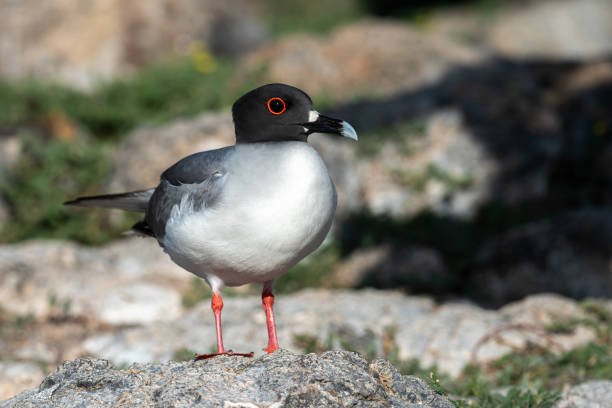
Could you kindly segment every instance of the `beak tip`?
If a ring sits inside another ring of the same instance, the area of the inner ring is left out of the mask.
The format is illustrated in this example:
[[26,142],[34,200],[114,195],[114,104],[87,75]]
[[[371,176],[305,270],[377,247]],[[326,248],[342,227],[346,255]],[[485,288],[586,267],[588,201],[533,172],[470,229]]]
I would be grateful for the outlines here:
[[355,130],[348,122],[344,121],[342,123],[342,136],[352,139],[356,141],[359,139]]

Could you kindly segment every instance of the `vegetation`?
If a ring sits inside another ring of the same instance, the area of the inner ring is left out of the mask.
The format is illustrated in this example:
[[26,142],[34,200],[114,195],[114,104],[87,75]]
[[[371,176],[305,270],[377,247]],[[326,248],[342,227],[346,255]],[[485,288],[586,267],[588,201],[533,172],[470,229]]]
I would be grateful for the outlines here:
[[289,2],[265,1],[262,14],[267,17],[267,22],[272,34],[279,35],[298,32],[311,32],[320,34],[324,34],[329,31],[338,26],[365,15],[364,10],[360,2],[353,0],[340,0],[332,2],[321,0],[300,0]]
[[145,68],[136,76],[102,83],[91,93],[80,92],[63,86],[30,80],[13,83],[0,80],[0,133],[15,135],[20,144],[19,162],[4,174],[0,182],[0,195],[8,205],[10,213],[9,221],[0,234],[0,242],[12,242],[35,237],[72,239],[89,244],[99,244],[116,237],[134,223],[138,217],[132,214],[114,216],[112,223],[108,211],[100,210],[82,211],[64,208],[63,202],[78,195],[100,193],[110,170],[110,154],[114,145],[131,129],[142,123],[159,123],[181,116],[195,114],[204,110],[214,110],[229,106],[241,94],[252,87],[258,72],[244,76],[239,82],[235,81],[235,66],[230,62],[213,58],[203,47],[195,44],[189,56],[173,58]]
[[[382,336],[383,354],[402,374],[417,376],[427,381],[434,390],[449,397],[457,407],[503,407],[542,408],[551,407],[566,387],[591,380],[612,378],[612,314],[603,301],[587,300],[581,304],[582,309],[587,313],[587,317],[579,321],[557,322],[548,329],[553,331],[562,326],[567,330],[575,330],[579,324],[596,329],[597,336],[596,340],[575,349],[559,353],[554,353],[543,347],[533,344],[520,351],[510,353],[497,360],[481,365],[468,365],[460,376],[454,379],[438,371],[437,367],[422,367],[417,359],[403,360],[399,358],[394,327],[389,327]],[[294,337],[294,343],[306,352],[322,352],[338,346],[344,349],[359,352],[370,360],[376,357],[374,350],[377,339],[374,335],[366,336],[370,341],[356,341],[340,333],[333,333],[323,340],[309,334],[300,334]]]
[[275,291],[278,293],[286,293],[310,287],[320,287],[325,286],[324,282],[325,278],[329,276],[333,270],[334,265],[340,260],[339,248],[335,243],[325,245],[297,265],[288,272],[275,281]]

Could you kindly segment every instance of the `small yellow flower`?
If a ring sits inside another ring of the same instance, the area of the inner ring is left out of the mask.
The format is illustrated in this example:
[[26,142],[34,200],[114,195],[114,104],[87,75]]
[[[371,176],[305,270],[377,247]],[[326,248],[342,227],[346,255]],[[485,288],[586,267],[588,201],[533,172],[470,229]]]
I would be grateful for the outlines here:
[[193,42],[189,47],[189,55],[197,71],[204,74],[210,73],[216,70],[217,66],[217,63],[215,59],[208,51],[207,47],[203,43],[199,42]]

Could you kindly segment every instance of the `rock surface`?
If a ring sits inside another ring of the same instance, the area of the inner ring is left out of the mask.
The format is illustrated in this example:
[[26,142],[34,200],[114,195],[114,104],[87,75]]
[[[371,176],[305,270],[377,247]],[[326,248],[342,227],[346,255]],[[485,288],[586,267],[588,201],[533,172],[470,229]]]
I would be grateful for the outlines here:
[[0,401],[7,397],[15,395],[26,389],[29,389],[38,386],[43,376],[43,373],[41,368],[35,364],[26,362],[0,361]]
[[[511,304],[497,311],[488,311],[468,303],[452,302],[437,305],[429,298],[408,297],[396,292],[367,290],[355,292],[348,291],[305,290],[289,295],[277,295],[275,309],[278,334],[282,346],[296,352],[303,352],[306,348],[335,349],[353,347],[381,357],[390,343],[396,346],[399,359],[418,358],[425,367],[436,364],[441,371],[457,377],[468,362],[483,363],[496,359],[513,350],[523,349],[531,343],[549,346],[549,338],[554,344],[555,351],[567,350],[595,339],[595,331],[584,326],[569,334],[543,335],[542,330],[550,323],[585,316],[574,302],[560,297],[544,295],[531,297],[524,301]],[[204,302],[177,320],[139,327],[130,327],[89,337],[82,343],[86,353],[110,360],[116,364],[169,360],[177,350],[185,349],[200,352],[214,351],[215,335],[212,314],[208,302]],[[267,339],[264,316],[259,295],[226,298],[223,319],[224,339],[227,347],[240,352],[254,351],[256,355],[262,355]],[[515,325],[526,325],[522,329]]]
[[0,75],[11,78],[34,76],[60,81],[70,86],[81,88],[90,88],[101,80],[128,73],[136,68],[170,54],[185,53],[198,44],[228,54],[242,53],[260,43],[265,37],[265,30],[252,13],[248,13],[249,3],[241,0],[233,0],[224,2],[193,0],[154,0],[144,3],[115,0],[97,0],[84,2],[79,0],[51,0],[42,2],[26,1],[0,1]]
[[[85,356],[104,358],[120,365],[136,362],[166,361],[189,352],[208,352],[215,344],[215,332],[209,301],[202,292],[204,300],[192,309],[183,309],[181,299],[194,283],[193,277],[171,263],[154,241],[133,237],[101,248],[89,248],[67,243],[35,242],[0,247],[0,323],[4,329],[0,341],[0,360],[42,365],[50,369],[63,361]],[[596,336],[593,328],[580,324],[570,333],[546,333],[545,328],[550,324],[584,319],[585,313],[575,301],[552,295],[533,296],[496,310],[487,310],[465,301],[450,301],[438,304],[428,297],[407,296],[399,292],[375,290],[360,291],[312,289],[276,297],[276,317],[281,345],[294,352],[348,348],[362,350],[371,356],[385,357],[393,347],[400,359],[417,358],[423,366],[437,365],[440,371],[457,376],[468,362],[487,363],[512,350],[520,350],[535,343],[559,352],[593,341]],[[255,351],[258,356],[267,340],[260,295],[226,296],[223,318],[225,345],[237,351]],[[428,266],[434,269],[441,267],[434,253],[416,247],[406,253],[397,253],[381,247],[382,255],[374,253],[374,258],[399,257],[408,269]],[[0,369],[0,398],[6,398],[31,385]],[[386,279],[396,279],[390,268]]]
[[561,399],[555,404],[555,408],[612,408],[612,381],[591,381],[573,387],[562,395]]
[[189,285],[191,275],[172,263],[153,239],[133,238],[116,242],[100,248],[89,248],[67,242],[41,242],[33,241],[0,247],[0,307],[7,312],[16,315],[31,315],[37,318],[56,313],[86,316],[110,324],[140,324],[177,318],[181,313],[181,294]]
[[316,38],[304,35],[291,36],[257,50],[249,55],[246,67],[250,69],[263,65],[268,67],[266,74],[271,81],[288,83],[306,90],[312,94],[323,93],[345,98],[359,94],[391,95],[404,90],[411,89],[435,82],[449,70],[453,64],[472,64],[481,60],[483,54],[471,47],[431,35],[426,35],[407,25],[376,20],[368,20],[347,25],[336,30],[327,38]]
[[328,352],[321,354],[296,355],[280,349],[274,354],[254,359],[224,356],[197,362],[169,362],[158,364],[135,364],[123,370],[115,368],[108,361],[80,359],[65,363],[52,374],[45,378],[38,389],[28,391],[0,404],[0,408],[19,407],[69,407],[76,406],[99,407],[132,406],[215,407],[305,407],[340,406],[379,407],[413,407],[452,408],[453,404],[444,397],[436,393],[420,378],[400,375],[386,360],[376,360],[370,364],[358,354],[349,352]]
[[[108,359],[117,364],[169,360],[181,348],[205,353],[214,345],[215,333],[209,304],[207,300],[186,311],[181,305],[181,298],[193,284],[193,277],[170,262],[154,241],[133,238],[95,249],[66,243],[38,242],[0,247],[0,308],[11,315],[35,321],[35,325],[18,340],[6,342],[1,347],[0,358],[54,364],[83,355],[91,355]],[[440,370],[456,376],[472,358],[479,363],[495,359],[514,348],[524,348],[529,343],[545,344],[548,338],[537,332],[512,328],[513,324],[527,324],[542,328],[554,322],[583,318],[584,314],[575,301],[552,295],[533,296],[495,311],[487,310],[466,302],[448,302],[438,305],[430,298],[407,296],[397,292],[373,290],[310,290],[277,296],[276,307],[279,336],[284,347],[300,353],[309,347],[339,349],[349,344],[379,356],[385,355],[385,339],[395,343],[400,359],[417,358],[426,366],[437,364]],[[266,341],[265,320],[258,294],[226,298],[223,321],[226,344],[235,350],[260,352]],[[592,328],[580,325],[573,333],[551,335],[559,350],[571,348],[595,339]],[[440,267],[434,254],[416,250],[412,253],[396,255],[406,257],[406,268],[428,265],[432,268]],[[510,330],[503,330],[480,345],[480,341],[496,330],[510,325]]]
[[607,0],[551,0],[547,1],[535,1],[530,4],[500,13],[489,34],[489,42],[493,48],[507,56],[523,58],[587,59],[605,56],[612,52],[612,4]]

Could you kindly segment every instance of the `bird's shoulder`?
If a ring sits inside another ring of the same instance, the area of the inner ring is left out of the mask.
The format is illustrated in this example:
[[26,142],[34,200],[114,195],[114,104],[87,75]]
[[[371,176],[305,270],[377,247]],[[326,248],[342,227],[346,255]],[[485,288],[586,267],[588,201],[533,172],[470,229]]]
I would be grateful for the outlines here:
[[228,160],[235,152],[235,146],[229,146],[223,148],[195,153],[185,157],[167,169],[162,173],[160,181],[168,183],[175,186],[180,186],[186,184],[198,184],[210,178],[214,175],[224,171]]
[[159,184],[155,190],[149,202],[145,217],[145,222],[152,230],[158,239],[164,236],[166,224],[170,218],[174,207],[188,206],[192,211],[199,211],[214,204],[220,193],[219,181],[224,178],[228,161],[235,150],[233,146],[223,148],[196,153],[183,158],[162,173]]

